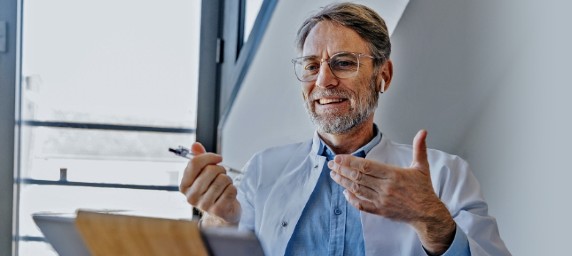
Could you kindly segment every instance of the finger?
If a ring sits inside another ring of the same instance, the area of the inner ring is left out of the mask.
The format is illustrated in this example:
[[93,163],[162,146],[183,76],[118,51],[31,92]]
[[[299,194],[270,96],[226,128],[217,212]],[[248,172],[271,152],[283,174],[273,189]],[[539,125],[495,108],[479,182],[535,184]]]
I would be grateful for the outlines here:
[[337,173],[332,171],[330,174],[331,178],[337,183],[354,194],[357,195],[361,198],[371,200],[379,196],[379,193],[374,189],[370,187],[365,186],[351,180]]
[[191,147],[191,151],[194,155],[198,155],[201,154],[206,153],[206,150],[203,145],[199,142],[194,142]]
[[[185,193],[185,191],[192,183],[200,171],[193,171],[191,164],[191,160],[189,160],[185,169],[184,173],[179,186],[179,191],[183,193]],[[191,153],[195,156],[205,153],[206,151],[202,144],[198,142],[196,142],[192,144],[191,149]]]
[[394,167],[381,163],[375,162],[371,160],[358,157],[350,155],[336,155],[333,161],[334,163],[332,167],[330,167],[332,170],[337,169],[343,170],[343,166],[347,167],[354,170],[364,174],[383,179],[388,179],[394,177]]
[[362,200],[356,195],[349,191],[345,190],[343,192],[345,198],[352,206],[361,211],[370,212],[370,213],[375,211],[375,206],[373,202],[366,200]]
[[415,137],[413,143],[413,158],[411,166],[423,166],[428,167],[427,152],[426,142],[427,132],[426,130],[420,130]]
[[360,185],[362,185],[374,190],[378,187],[380,182],[386,179],[381,179],[377,177],[365,174],[357,170],[351,168],[336,164],[332,161],[328,161],[328,166],[335,174],[340,175]]
[[230,184],[232,185],[227,186],[224,190],[220,197],[216,199],[215,203],[220,202],[218,201],[235,200],[237,196],[237,191],[238,193],[236,186],[233,185],[235,184]]
[[195,180],[206,166],[211,165],[215,165],[222,162],[222,157],[219,155],[211,153],[203,153],[196,156],[188,162],[187,166],[185,170],[179,187],[181,192],[185,193],[185,190],[193,184]]
[[[237,215],[237,211],[240,211],[240,206],[236,200],[237,194],[237,190],[235,186],[231,184],[226,187],[218,199],[216,199],[213,205],[210,210],[210,213],[216,216],[218,216],[224,219],[228,222],[233,223],[238,222],[237,216],[239,218],[240,214]],[[235,217],[232,219],[228,219],[233,216]]]
[[225,171],[223,167],[214,165],[208,165],[205,169],[196,179],[194,183],[185,191],[185,193],[187,200],[191,205],[196,206],[199,202],[205,193],[219,174],[225,174]]
[[223,193],[227,186],[231,185],[232,183],[231,179],[225,174],[220,174],[216,176],[216,177],[209,187],[208,187],[206,192],[200,197],[199,201],[196,206],[201,210],[208,211],[211,207]]

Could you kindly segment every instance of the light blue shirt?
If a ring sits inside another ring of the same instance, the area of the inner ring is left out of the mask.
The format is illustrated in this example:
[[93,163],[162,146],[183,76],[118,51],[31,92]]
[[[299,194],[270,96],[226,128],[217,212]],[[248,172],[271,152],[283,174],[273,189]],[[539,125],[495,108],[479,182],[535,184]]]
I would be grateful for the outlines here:
[[[360,218],[360,211],[348,203],[343,194],[344,188],[332,180],[329,174],[331,170],[327,165],[324,165],[316,186],[303,212],[286,249],[286,255],[326,255],[350,255],[365,255],[363,233]],[[381,141],[381,134],[375,125],[374,130],[375,137],[367,144],[361,148],[355,151],[352,155],[364,158],[370,150]],[[320,148],[317,155],[325,156],[327,161],[333,160],[335,153],[320,139]]]

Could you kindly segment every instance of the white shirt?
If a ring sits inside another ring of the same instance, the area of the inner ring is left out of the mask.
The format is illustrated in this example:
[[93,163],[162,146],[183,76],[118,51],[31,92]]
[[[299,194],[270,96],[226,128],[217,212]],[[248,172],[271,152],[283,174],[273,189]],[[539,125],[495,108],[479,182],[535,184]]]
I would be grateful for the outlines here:
[[[242,208],[242,213],[239,228],[255,231],[267,255],[283,255],[303,210],[316,184],[325,163],[325,157],[317,155],[320,143],[316,132],[312,141],[271,148],[255,154],[244,167],[245,174],[238,188],[238,199]],[[488,207],[482,196],[478,182],[463,159],[437,150],[428,149],[427,153],[430,166],[432,183],[436,194],[448,208],[458,226],[455,240],[467,238],[472,255],[510,255],[499,235],[495,219],[488,215]],[[426,255],[413,228],[406,223],[398,222],[376,215],[361,212],[364,239],[366,255]],[[399,144],[389,141],[384,135],[381,141],[367,154],[366,158],[387,164],[408,167],[412,159],[412,146]]]

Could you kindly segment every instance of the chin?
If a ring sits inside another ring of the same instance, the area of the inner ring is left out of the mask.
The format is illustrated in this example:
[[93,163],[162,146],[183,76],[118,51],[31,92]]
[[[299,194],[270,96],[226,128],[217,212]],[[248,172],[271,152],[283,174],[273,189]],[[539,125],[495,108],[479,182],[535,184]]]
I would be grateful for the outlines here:
[[335,134],[342,134],[346,133],[350,131],[357,126],[357,124],[354,119],[347,116],[336,116],[325,120],[322,118],[317,119],[313,119],[315,125],[318,131],[322,133]]

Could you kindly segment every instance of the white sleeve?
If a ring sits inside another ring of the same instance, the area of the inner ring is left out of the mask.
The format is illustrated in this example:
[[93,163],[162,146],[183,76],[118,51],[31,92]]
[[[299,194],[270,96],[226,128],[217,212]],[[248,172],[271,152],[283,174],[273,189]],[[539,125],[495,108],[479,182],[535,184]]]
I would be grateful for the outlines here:
[[239,224],[239,229],[243,229],[247,230],[254,231],[255,225],[255,216],[254,195],[256,194],[258,177],[257,173],[258,171],[256,167],[257,165],[254,157],[247,162],[247,163],[243,168],[244,175],[241,179],[240,183],[237,188],[238,192],[237,198],[241,206],[241,216]]
[[467,163],[459,157],[455,157],[446,165],[449,170],[442,172],[440,179],[441,189],[438,189],[440,198],[447,206],[459,228],[466,234],[469,242],[469,247],[472,255],[511,255],[501,238],[499,232],[495,218],[488,214],[488,206],[481,192],[480,186],[476,178],[472,173]]

